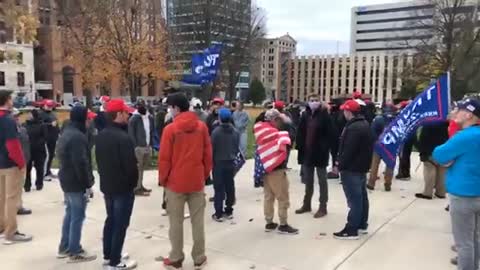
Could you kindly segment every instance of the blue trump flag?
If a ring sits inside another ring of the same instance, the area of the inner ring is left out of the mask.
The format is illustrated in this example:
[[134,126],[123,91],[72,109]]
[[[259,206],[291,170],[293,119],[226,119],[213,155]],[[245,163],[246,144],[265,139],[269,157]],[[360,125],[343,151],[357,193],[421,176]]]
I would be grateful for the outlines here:
[[449,112],[450,96],[450,78],[449,74],[443,75],[419,95],[404,109],[400,113],[390,124],[381,135],[375,145],[375,151],[385,162],[388,168],[395,168],[396,160],[400,148],[407,139],[414,134],[417,128],[422,125],[429,123],[437,122],[446,120]]
[[220,66],[220,58],[221,54],[222,46],[221,44],[216,44],[206,49],[201,53],[192,55],[192,74],[184,77],[183,81],[194,84],[207,84],[215,80]]

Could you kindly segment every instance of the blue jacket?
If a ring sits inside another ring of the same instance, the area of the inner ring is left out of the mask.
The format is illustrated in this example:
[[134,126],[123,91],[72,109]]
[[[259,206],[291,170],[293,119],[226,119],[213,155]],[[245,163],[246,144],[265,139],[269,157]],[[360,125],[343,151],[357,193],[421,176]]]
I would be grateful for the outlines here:
[[433,160],[442,165],[445,165],[451,162],[455,162],[447,169],[446,182],[447,190],[450,194],[463,197],[480,197],[480,160],[479,156],[480,150],[480,126],[473,126],[459,132],[443,145],[437,147],[433,153]]

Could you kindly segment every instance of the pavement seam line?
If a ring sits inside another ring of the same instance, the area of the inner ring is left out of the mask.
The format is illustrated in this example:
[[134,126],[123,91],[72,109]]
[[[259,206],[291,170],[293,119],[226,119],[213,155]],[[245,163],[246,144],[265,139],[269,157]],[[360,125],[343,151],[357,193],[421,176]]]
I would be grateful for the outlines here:
[[368,243],[370,239],[374,237],[377,233],[379,231],[398,217],[412,205],[414,205],[412,204],[418,200],[414,199],[407,205],[397,214],[388,219],[376,230],[373,233],[369,234],[365,241],[364,241],[357,247],[351,252],[338,264],[333,269],[333,270],[337,270],[347,261],[359,250],[366,244]]

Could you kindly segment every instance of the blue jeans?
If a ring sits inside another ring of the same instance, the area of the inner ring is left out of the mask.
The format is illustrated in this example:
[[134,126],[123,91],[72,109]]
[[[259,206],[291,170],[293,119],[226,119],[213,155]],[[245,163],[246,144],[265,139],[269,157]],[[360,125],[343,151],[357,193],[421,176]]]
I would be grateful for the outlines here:
[[[213,170],[214,186],[215,195],[214,196],[214,201],[215,215],[220,218],[225,214],[229,215],[233,214],[233,206],[235,202],[234,170],[233,161],[223,161],[215,163]],[[224,208],[224,201],[226,206],[224,210]]]
[[347,230],[352,232],[356,232],[360,229],[368,229],[369,204],[368,195],[366,188],[366,183],[367,179],[366,174],[350,172],[346,171],[341,171],[341,177],[342,185],[345,193],[348,205],[350,209],[348,216],[346,228]]
[[125,194],[104,194],[107,216],[104,227],[103,234],[103,245],[104,259],[110,261],[109,266],[117,266],[121,261],[121,255],[123,247],[127,229],[129,226],[135,198],[133,191]]
[[63,222],[62,231],[62,235],[59,248],[59,252],[67,252],[72,255],[78,254],[82,252],[82,248],[80,243],[81,239],[82,230],[83,222],[85,218],[86,207],[87,203],[87,199],[84,192],[80,192],[78,193],[64,193],[65,207],[65,214]]

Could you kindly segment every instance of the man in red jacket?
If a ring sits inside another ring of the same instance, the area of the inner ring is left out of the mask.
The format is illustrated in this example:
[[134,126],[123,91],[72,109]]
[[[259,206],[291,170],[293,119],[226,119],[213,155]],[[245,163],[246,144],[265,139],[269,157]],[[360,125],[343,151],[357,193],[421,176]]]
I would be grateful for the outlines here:
[[164,264],[167,269],[181,269],[185,257],[183,251],[183,228],[185,203],[188,204],[192,224],[193,246],[192,253],[195,269],[202,269],[208,260],[205,254],[205,242],[204,219],[206,202],[204,190],[205,182],[212,169],[212,148],[207,126],[199,119],[195,113],[189,111],[189,102],[185,95],[181,93],[169,95],[167,103],[174,117],[173,123],[165,127],[162,137],[158,163],[159,170],[159,185],[166,187],[167,203],[167,210],[169,218],[169,236],[172,247],[169,257],[164,260]]
[[25,162],[16,122],[11,115],[11,111],[13,107],[11,92],[2,90],[0,93],[0,238],[4,238],[4,244],[9,245],[18,242],[23,242],[30,241],[32,237],[19,232],[17,226],[17,209],[21,202],[21,198],[23,183],[25,172]]

